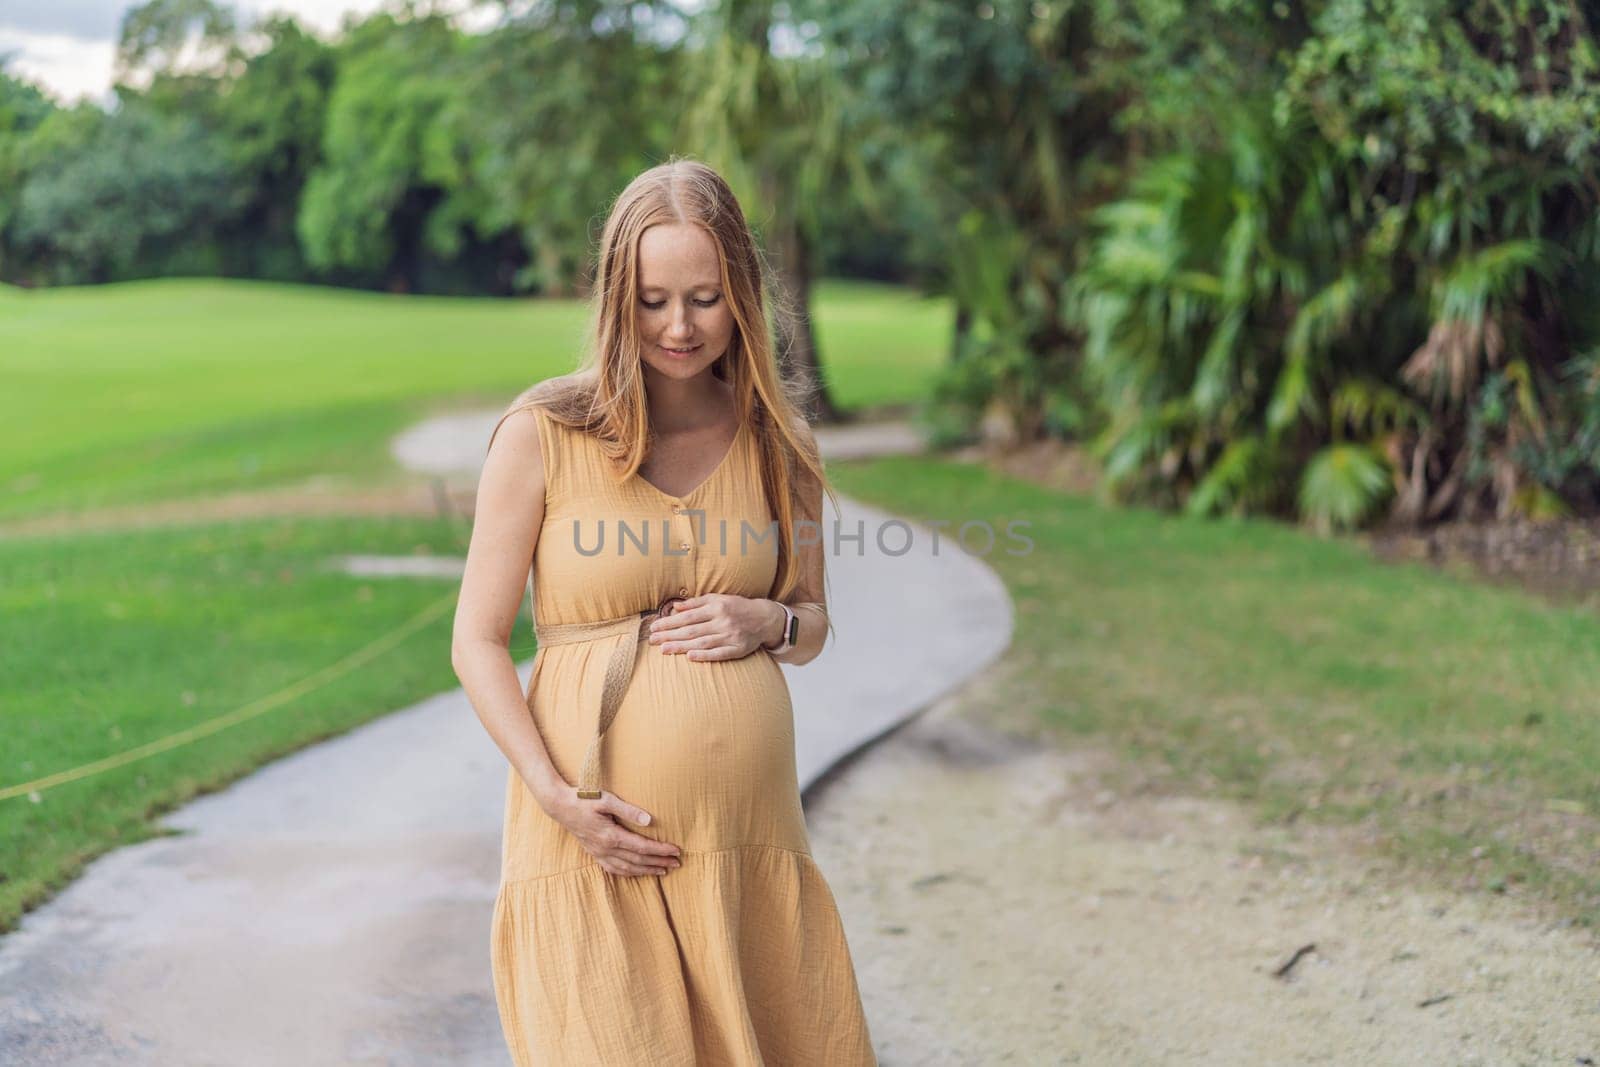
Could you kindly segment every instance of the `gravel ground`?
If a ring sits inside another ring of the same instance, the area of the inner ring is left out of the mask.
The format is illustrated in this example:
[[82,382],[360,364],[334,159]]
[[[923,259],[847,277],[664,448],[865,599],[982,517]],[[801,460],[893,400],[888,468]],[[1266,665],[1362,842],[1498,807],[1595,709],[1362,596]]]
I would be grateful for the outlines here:
[[840,903],[878,1054],[884,1064],[1260,1064],[1577,1065],[1600,1063],[1600,946],[1580,930],[1539,918],[1514,898],[1416,890],[1327,827],[1261,828],[1233,804],[1179,794],[1091,749],[1055,748],[996,708],[981,681],[929,710],[821,780],[805,795],[815,855]]

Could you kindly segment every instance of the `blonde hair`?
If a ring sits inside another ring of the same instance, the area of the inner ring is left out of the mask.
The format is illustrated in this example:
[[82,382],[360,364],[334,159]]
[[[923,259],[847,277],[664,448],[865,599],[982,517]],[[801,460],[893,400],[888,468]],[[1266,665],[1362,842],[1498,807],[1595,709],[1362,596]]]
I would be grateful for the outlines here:
[[[575,371],[531,385],[515,398],[501,417],[526,408],[543,408],[553,420],[596,436],[615,465],[618,483],[634,476],[647,455],[651,436],[636,316],[639,242],[644,231],[656,224],[684,223],[698,226],[710,235],[718,253],[723,292],[735,321],[734,336],[711,372],[732,386],[740,420],[748,426],[759,448],[759,468],[768,504],[780,530],[778,567],[769,597],[784,601],[800,578],[793,545],[798,499],[811,499],[803,490],[819,485],[838,506],[804,413],[814,387],[808,376],[787,375],[779,371],[768,314],[792,320],[794,313],[779,286],[766,287],[771,274],[731,188],[715,170],[698,161],[675,157],[636,176],[614,201],[602,231],[584,352]],[[799,515],[816,523],[822,537],[822,515]]]

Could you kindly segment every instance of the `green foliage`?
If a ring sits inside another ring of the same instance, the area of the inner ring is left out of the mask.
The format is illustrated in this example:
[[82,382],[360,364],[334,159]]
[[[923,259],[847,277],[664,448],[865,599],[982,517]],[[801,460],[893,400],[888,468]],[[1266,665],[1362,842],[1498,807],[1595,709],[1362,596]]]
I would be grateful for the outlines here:
[[86,280],[107,281],[136,275],[144,264],[156,260],[200,255],[197,272],[205,272],[204,254],[211,236],[237,213],[241,202],[232,164],[214,152],[205,130],[197,120],[130,105],[113,119],[87,105],[52,113],[28,139],[28,175],[9,231],[22,264],[41,264],[47,278],[60,281]]
[[303,189],[313,169],[320,163],[328,102],[337,69],[337,50],[305,31],[290,18],[274,18],[256,29],[266,40],[265,48],[248,59],[237,78],[216,101],[217,140],[238,170],[246,200],[239,226],[227,236],[235,274],[294,281],[307,276],[311,268],[302,255],[295,224]]
[[[1108,4],[1075,2],[1047,4],[1008,0],[976,6],[956,0],[895,0],[867,5],[844,0],[810,0],[795,6],[797,16],[817,23],[816,41],[857,102],[879,113],[927,161],[925,182],[935,220],[933,231],[945,267],[943,280],[968,324],[946,382],[933,402],[943,410],[928,416],[955,436],[991,404],[1026,437],[1052,425],[1081,424],[1087,416],[1075,383],[1078,344],[1057,306],[1060,287],[1076,267],[1087,208],[1116,181],[1123,146],[1110,130],[1120,94],[1099,82],[1102,72],[1082,73],[1106,44]],[[976,403],[972,392],[978,382],[990,382],[989,396]]]
[[[837,235],[852,224],[841,205],[863,159],[896,172],[898,200],[876,219],[912,232],[923,178],[880,124],[881,146],[869,153],[845,150],[854,127],[823,107],[830,73],[815,62],[769,51],[756,81],[714,60],[731,55],[741,63],[762,50],[759,33],[739,50],[717,37],[718,7],[688,16],[669,0],[564,0],[505,9],[497,25],[469,34],[421,4],[348,21],[342,35],[326,43],[282,15],[247,26],[216,0],[150,0],[129,10],[122,24],[117,61],[119,107],[106,113],[85,105],[80,117],[35,137],[42,115],[19,126],[8,118],[24,84],[7,79],[0,99],[0,276],[23,282],[79,282],[176,270],[332,282],[415,291],[571,294],[586,284],[599,216],[621,187],[639,171],[674,153],[705,158],[736,142],[753,155],[725,167],[744,193],[758,231],[776,217],[802,220],[809,248],[825,225]],[[21,161],[34,161],[40,186],[75,166],[102,177],[32,193],[40,201],[87,216],[99,210],[88,194],[121,202],[152,194],[159,204],[188,196],[186,168],[170,167],[168,189],[146,172],[125,184],[117,148],[145,135],[150,122],[165,123],[163,143],[186,154],[197,139],[231,177],[232,211],[191,228],[182,246],[164,250],[131,231],[115,256],[81,239],[24,243],[8,222],[29,183]],[[902,239],[821,254],[841,259],[872,251],[880,274],[901,277]],[[737,5],[741,19],[772,19],[773,4]],[[742,179],[745,164],[759,159],[759,180]],[[823,153],[824,133],[840,147]]]
[[470,64],[463,64],[440,120],[451,141],[437,144],[432,161],[439,179],[454,190],[452,202],[457,219],[484,234],[513,231],[526,253],[509,284],[514,291],[570,292],[587,265],[602,210],[637,172],[665,157],[674,147],[669,127],[683,110],[697,67],[676,49],[666,48],[638,31],[640,25],[657,24],[672,12],[663,2],[623,3],[618,0],[564,0],[534,6],[475,44]]
[[382,17],[363,24],[349,44],[329,101],[320,165],[310,174],[300,206],[297,229],[308,260],[318,269],[346,268],[383,273],[405,288],[415,288],[415,260],[423,249],[448,255],[456,251],[454,210],[449,206],[448,161],[455,153],[448,128],[438,121],[455,93],[451,79],[467,46],[445,19],[435,17],[401,23]]
[[1353,527],[1374,513],[1392,486],[1387,462],[1368,445],[1345,442],[1328,445],[1312,456],[1306,465],[1301,480],[1299,503],[1301,513],[1313,527],[1323,531]]
[[[1108,458],[1108,487],[1123,497],[1183,498],[1191,489],[1200,492],[1189,508],[1199,513],[1265,508],[1288,497],[1283,453],[1294,450],[1296,424],[1320,416],[1312,386],[1324,362],[1333,357],[1359,318],[1358,282],[1340,272],[1336,248],[1312,226],[1272,218],[1266,207],[1274,198],[1312,184],[1325,161],[1292,130],[1280,131],[1261,113],[1236,104],[1223,118],[1229,137],[1213,151],[1172,153],[1153,161],[1140,172],[1127,196],[1095,211],[1097,233],[1084,268],[1065,288],[1063,305],[1084,331],[1085,373],[1111,418],[1095,449]],[[1275,351],[1270,342],[1275,335],[1289,343]]]
[[1196,485],[1186,501],[1185,509],[1189,514],[1200,516],[1222,513],[1239,515],[1271,509],[1276,504],[1275,494],[1284,474],[1275,462],[1280,455],[1262,436],[1232,440]]
[[[1593,37],[1565,3],[1454,6],[1438,0],[1338,1],[1305,6],[1303,23],[1284,20],[1283,50],[1264,66],[1259,37],[1227,42],[1239,64],[1195,62],[1149,89],[1150,140],[1167,147],[1139,165],[1126,195],[1096,213],[1087,260],[1063,304],[1085,335],[1086,373],[1112,418],[1100,451],[1117,459],[1107,476],[1129,495],[1182,500],[1201,513],[1240,506],[1297,513],[1320,527],[1364,521],[1396,485],[1395,513],[1410,518],[1495,511],[1549,514],[1562,496],[1592,508],[1600,499],[1593,450],[1576,409],[1562,399],[1572,352],[1599,342],[1592,307],[1600,169],[1594,149],[1600,102]],[[1197,105],[1181,129],[1162,129],[1165,94],[1180,84]]]
[[0,277],[6,273],[8,266],[8,250],[13,242],[7,236],[7,230],[20,202],[20,193],[26,182],[25,145],[32,132],[44,123],[54,109],[49,100],[33,86],[12,77],[4,72],[4,59],[0,56]]
[[119,83],[138,78],[181,81],[187,76],[221,76],[235,56],[237,24],[232,9],[210,0],[149,0],[129,8],[122,18],[116,53],[116,75]]

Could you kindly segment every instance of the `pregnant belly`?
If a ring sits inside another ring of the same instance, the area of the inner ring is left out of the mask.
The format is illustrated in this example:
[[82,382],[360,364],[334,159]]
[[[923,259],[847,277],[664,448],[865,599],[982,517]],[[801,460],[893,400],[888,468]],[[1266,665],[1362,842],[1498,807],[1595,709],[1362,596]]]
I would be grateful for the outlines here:
[[[808,851],[796,780],[794,722],[789,689],[779,664],[763,651],[736,660],[694,661],[650,647],[641,649],[628,690],[601,746],[601,787],[652,814],[652,824],[638,831],[692,849],[705,850],[760,843]],[[580,651],[581,645],[555,648],[542,669],[534,714],[559,773],[575,785],[594,732],[607,647],[598,645],[577,655],[556,656]]]

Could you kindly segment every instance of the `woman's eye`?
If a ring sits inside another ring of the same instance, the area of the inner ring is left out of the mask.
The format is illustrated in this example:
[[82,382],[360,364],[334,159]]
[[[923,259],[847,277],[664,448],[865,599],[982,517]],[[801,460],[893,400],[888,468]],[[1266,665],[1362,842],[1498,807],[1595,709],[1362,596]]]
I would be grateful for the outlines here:
[[[720,299],[720,295],[707,300],[696,300],[692,301],[695,305],[708,308],[715,305]],[[665,306],[666,301],[651,302],[647,301],[641,301],[644,307],[651,310],[659,310]]]

